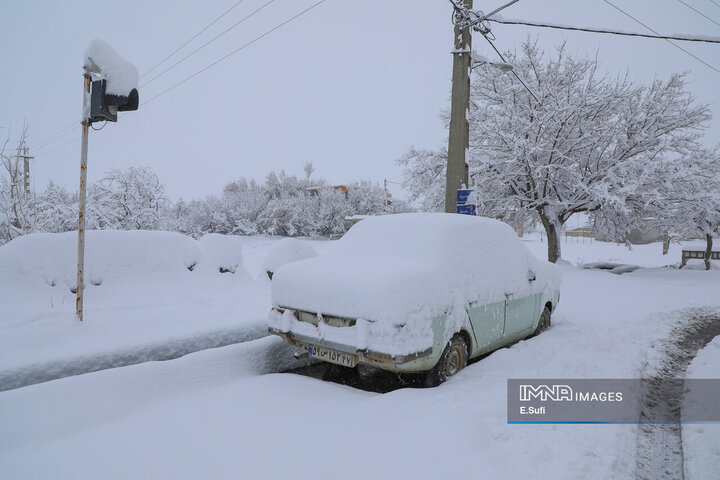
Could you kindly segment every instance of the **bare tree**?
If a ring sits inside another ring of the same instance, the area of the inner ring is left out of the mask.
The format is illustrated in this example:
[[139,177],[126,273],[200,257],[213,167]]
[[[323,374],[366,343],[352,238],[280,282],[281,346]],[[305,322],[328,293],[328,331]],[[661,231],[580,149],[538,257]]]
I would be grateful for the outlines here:
[[28,138],[29,124],[25,122],[18,141],[15,156],[6,151],[10,138],[10,132],[3,143],[0,152],[0,159],[2,163],[2,177],[0,177],[0,243],[4,243],[33,230],[33,217],[34,197],[26,192],[24,188],[24,162],[21,156]]
[[130,167],[125,170],[109,170],[99,182],[92,184],[89,190],[89,211],[88,218],[91,228],[140,229],[158,229],[169,208],[170,204],[165,194],[165,190],[158,177],[149,167]]
[[305,179],[308,184],[311,176],[314,173],[315,169],[312,162],[312,161],[307,160],[304,165],[303,170],[305,174]]

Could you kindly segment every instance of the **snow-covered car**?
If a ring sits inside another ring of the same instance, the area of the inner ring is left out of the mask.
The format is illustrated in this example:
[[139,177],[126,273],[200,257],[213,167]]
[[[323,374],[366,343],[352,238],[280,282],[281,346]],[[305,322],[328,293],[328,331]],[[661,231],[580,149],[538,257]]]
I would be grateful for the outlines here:
[[426,384],[439,384],[463,368],[468,360],[519,340],[539,333],[550,326],[550,317],[559,300],[560,271],[555,265],[536,259],[525,247],[512,228],[503,222],[487,218],[443,213],[411,213],[368,218],[355,225],[323,255],[287,264],[277,269],[272,282],[272,309],[269,316],[269,331],[282,337],[286,342],[304,348],[311,357],[347,367],[363,364],[398,372],[426,372]]

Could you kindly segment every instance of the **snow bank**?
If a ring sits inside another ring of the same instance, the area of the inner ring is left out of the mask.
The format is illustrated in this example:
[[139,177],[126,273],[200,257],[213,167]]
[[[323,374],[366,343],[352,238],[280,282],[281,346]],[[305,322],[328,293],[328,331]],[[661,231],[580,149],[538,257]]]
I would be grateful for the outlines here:
[[[107,279],[135,278],[146,274],[164,274],[173,275],[189,273],[188,268],[200,261],[201,253],[196,241],[179,233],[155,231],[126,231],[105,230],[85,232],[85,278],[88,283],[99,285]],[[37,233],[19,237],[0,248],[0,282],[43,281],[51,286],[63,284],[75,289],[77,265],[77,232],[55,233]]]
[[127,96],[132,89],[138,88],[138,71],[134,65],[121,57],[110,45],[101,40],[95,39],[90,44],[85,53],[84,65],[89,68],[92,67],[92,63],[96,64],[100,68],[103,75],[107,81],[106,88],[106,94]]
[[[698,480],[711,478],[720,471],[720,425],[708,423],[706,424],[683,424],[682,429],[683,454],[684,462],[684,479],[689,480]],[[717,337],[699,351],[687,369],[686,378],[693,378],[716,379],[720,378],[720,337]],[[686,392],[683,402],[683,409],[688,409],[692,406],[698,411],[710,411],[715,410],[712,406],[717,402],[718,398],[707,398],[707,395],[695,395],[691,390]]]
[[317,253],[313,247],[307,243],[293,238],[285,238],[274,244],[266,256],[263,264],[265,272],[275,272],[281,266],[296,261],[317,256]]
[[[166,280],[174,280],[180,276],[195,275],[224,272],[234,273],[243,278],[250,278],[243,266],[242,241],[239,237],[214,234],[204,236],[198,241],[179,233],[159,231],[127,231],[103,230],[86,232],[85,267],[85,279],[88,284],[101,285],[107,280],[120,281],[132,281],[140,277],[158,276]],[[42,281],[50,286],[63,285],[74,290],[76,283],[77,259],[77,232],[67,232],[59,234],[37,233],[19,237],[0,248],[0,283],[21,281],[36,282]]]
[[[277,270],[273,278],[272,299],[274,305],[362,320],[355,327],[335,328],[330,327],[321,333],[325,339],[346,343],[353,334],[357,338],[350,344],[369,342],[368,347],[389,353],[402,354],[415,352],[433,346],[432,319],[440,315],[448,317],[446,336],[458,330],[467,319],[465,311],[469,302],[489,303],[504,300],[506,292],[521,296],[543,292],[548,299],[560,281],[559,271],[553,266],[536,260],[524,247],[512,228],[503,222],[480,217],[442,214],[412,213],[369,218],[357,224],[324,255],[284,265]],[[292,316],[272,313],[269,322],[273,327],[302,334],[310,334],[307,329],[316,329],[310,324],[290,320]],[[537,282],[528,282],[528,268],[536,272]]]
[[[0,248],[0,389],[141,361],[169,358],[202,348],[209,348],[267,335],[266,317],[270,307],[269,291],[265,282],[253,282],[245,270],[242,243],[247,237],[211,235],[196,240],[178,233],[155,231],[86,231],[84,322],[78,322],[75,313],[75,295],[71,293],[76,281],[77,233],[33,234],[19,237]],[[262,261],[262,254],[254,253],[258,263]]]

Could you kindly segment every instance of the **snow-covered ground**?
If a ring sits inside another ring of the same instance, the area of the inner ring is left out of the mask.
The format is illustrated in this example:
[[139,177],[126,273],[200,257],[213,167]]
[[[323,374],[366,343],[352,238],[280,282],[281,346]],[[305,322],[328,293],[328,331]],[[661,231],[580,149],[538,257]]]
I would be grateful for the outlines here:
[[[290,349],[274,336],[198,352],[171,361],[143,363],[45,382],[0,393],[0,478],[309,478],[322,477],[444,478],[481,475],[488,478],[635,478],[636,425],[510,425],[506,424],[507,378],[637,378],[652,370],[662,352],[660,346],[675,324],[696,315],[720,313],[720,271],[717,262],[709,273],[699,261],[681,270],[664,266],[680,263],[680,246],[673,246],[668,256],[662,256],[660,244],[633,247],[632,251],[621,245],[574,240],[562,243],[563,257],[573,264],[603,261],[635,264],[646,268],[622,275],[564,265],[561,299],[550,329],[537,337],[500,350],[472,365],[437,389],[401,389],[382,395],[289,373],[279,373],[295,365]],[[263,270],[266,254],[277,240],[269,237],[240,237],[247,278],[209,271],[191,282],[198,270],[177,269],[177,277],[167,284],[167,273],[115,283],[110,274],[100,286],[88,286],[85,323],[79,324],[72,319],[74,304],[67,285],[49,286],[42,281],[22,280],[17,273],[7,274],[6,263],[11,244],[0,248],[0,294],[4,312],[0,327],[0,370],[75,357],[79,351],[101,352],[261,324],[270,306],[268,282]],[[546,255],[546,246],[533,236],[524,242],[540,259]],[[700,462],[707,456],[697,449],[687,459]],[[329,242],[312,242],[320,254]],[[695,463],[703,474],[708,463]]]
[[[684,474],[686,480],[702,480],[708,478],[708,473],[713,471],[716,475],[720,475],[720,424],[714,423],[704,423],[702,424],[687,424],[683,426],[682,437],[685,469]],[[720,337],[717,337],[704,348],[699,351],[688,368],[686,377],[700,379],[720,379]],[[684,402],[696,401],[701,405],[705,402],[718,402],[718,398],[694,398],[690,392],[691,398],[686,398]]]
[[[149,360],[171,358],[194,351],[262,337],[267,334],[266,318],[270,306],[269,281],[260,266],[268,249],[277,240],[264,237],[227,237],[209,234],[198,241],[177,233],[138,231],[89,231],[86,240],[84,323],[79,323],[75,316],[75,296],[70,290],[75,288],[77,233],[37,234],[21,237],[0,248],[0,390],[79,373]],[[248,258],[243,260],[243,250],[247,250]]]

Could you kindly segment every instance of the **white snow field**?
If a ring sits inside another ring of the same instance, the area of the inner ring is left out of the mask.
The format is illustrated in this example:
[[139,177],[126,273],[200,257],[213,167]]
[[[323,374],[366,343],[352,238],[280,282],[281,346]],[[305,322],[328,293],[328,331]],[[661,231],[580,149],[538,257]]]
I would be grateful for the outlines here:
[[169,358],[193,351],[261,337],[267,334],[266,319],[270,303],[267,277],[257,274],[252,278],[243,266],[242,247],[244,243],[269,243],[260,238],[207,235],[196,241],[179,233],[142,231],[90,231],[86,233],[85,320],[82,324],[75,318],[75,296],[71,291],[76,282],[77,233],[51,234],[36,234],[20,237],[0,248],[0,389],[11,388],[49,379],[148,360]]
[[[551,328],[539,336],[498,351],[473,364],[436,389],[400,389],[383,395],[281,371],[296,365],[291,349],[274,336],[197,352],[172,360],[114,368],[0,392],[0,478],[24,479],[145,478],[481,478],[635,479],[636,425],[507,425],[507,378],[638,378],[655,367],[672,326],[698,314],[720,314],[720,267],[706,272],[698,261],[681,270],[662,266],[680,263],[679,245],[662,257],[660,244],[634,247],[632,251],[615,244],[563,242],[563,257],[573,263],[620,262],[648,267],[621,275],[564,264],[560,302]],[[248,277],[185,268],[186,254],[203,244],[182,238],[166,254],[179,267],[151,266],[150,255],[142,262],[150,271],[140,276],[109,268],[101,285],[88,287],[85,324],[73,320],[73,299],[66,284],[47,285],[43,278],[8,270],[8,262],[17,268],[25,249],[9,244],[0,248],[0,277],[2,310],[0,364],[26,365],[38,358],[68,358],[85,348],[95,353],[195,334],[254,325],[265,320],[270,306],[269,285],[262,269],[267,252],[277,240],[266,237],[240,237]],[[701,453],[687,458],[704,479],[714,475]],[[541,259],[546,255],[546,246],[533,236],[524,244]],[[98,254],[112,266],[120,255]],[[331,242],[313,242],[320,255]],[[47,247],[47,260],[57,256]]]

